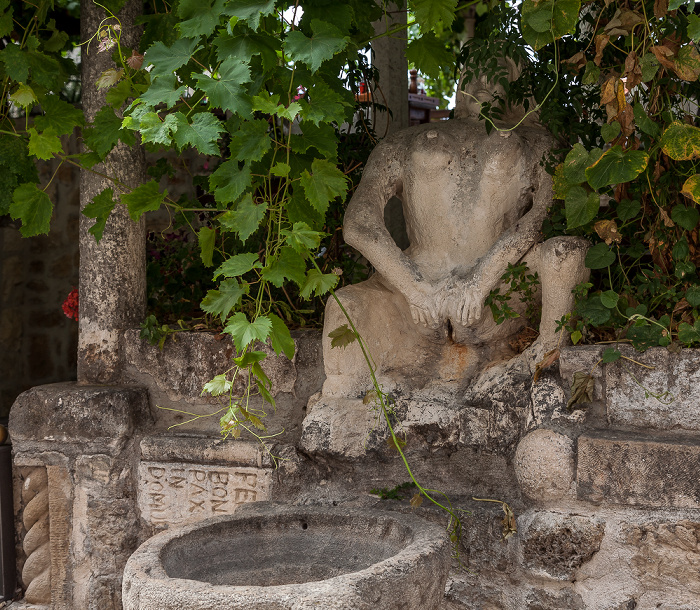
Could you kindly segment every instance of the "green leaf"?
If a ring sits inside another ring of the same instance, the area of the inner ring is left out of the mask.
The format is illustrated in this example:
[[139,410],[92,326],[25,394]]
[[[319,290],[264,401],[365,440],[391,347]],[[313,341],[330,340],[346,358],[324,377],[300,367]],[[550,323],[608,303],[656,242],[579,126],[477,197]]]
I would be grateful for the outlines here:
[[633,111],[635,122],[641,131],[655,139],[657,139],[661,133],[661,130],[659,124],[649,118],[642,104],[638,102],[634,104]]
[[255,268],[262,268],[262,265],[259,261],[259,257],[257,253],[241,253],[228,258],[216,271],[214,275],[214,280],[223,275],[226,277],[237,277],[242,275]]
[[342,124],[347,118],[347,110],[349,106],[341,96],[321,81],[317,81],[307,92],[303,109],[302,114],[303,119],[310,121],[317,125],[321,122]]
[[283,352],[287,358],[291,360],[294,356],[295,352],[295,344],[289,330],[281,318],[274,314],[268,312],[267,316],[271,321],[272,326],[270,334],[271,346],[277,355]]
[[312,174],[305,170],[302,175],[300,182],[304,190],[307,199],[320,214],[325,214],[331,201],[337,197],[345,197],[348,188],[347,179],[343,172],[332,163],[328,161],[320,159],[315,159],[312,163]]
[[646,169],[650,156],[645,152],[637,150],[631,151],[624,151],[620,145],[615,145],[601,155],[599,159],[585,171],[589,186],[596,190],[610,185],[623,183],[632,180]]
[[216,230],[208,227],[201,227],[198,233],[198,241],[200,249],[200,254],[202,262],[207,268],[213,266],[213,257],[216,234]]
[[320,67],[322,63],[341,51],[348,45],[350,39],[342,34],[338,28],[331,24],[314,18],[310,24],[313,35],[309,38],[299,31],[293,31],[288,34],[283,45],[285,51],[291,60],[304,63],[315,73]]
[[686,292],[685,297],[688,302],[692,307],[696,308],[700,306],[700,286],[694,285],[689,288]]
[[225,279],[219,286],[219,290],[209,290],[206,295],[201,304],[202,310],[213,315],[219,316],[223,322],[228,316],[231,310],[237,306],[243,295],[247,293],[247,284],[240,285],[236,279]]
[[670,0],[668,8],[669,11],[677,10],[678,9],[689,2],[689,0]]
[[53,158],[54,153],[62,152],[63,148],[59,137],[54,134],[52,130],[48,130],[42,133],[38,133],[33,127],[28,130],[30,136],[29,141],[29,153],[35,156],[39,159],[46,160]]
[[408,61],[413,64],[422,72],[431,78],[438,79],[443,71],[448,72],[452,70],[454,63],[454,56],[452,52],[446,48],[445,40],[439,39],[433,32],[428,32],[420,37],[410,41],[407,46],[405,54]]
[[0,3],[1,9],[4,12],[0,16],[0,37],[4,37],[8,35],[12,32],[13,28],[13,6],[8,6],[8,2]]
[[681,47],[674,59],[674,70],[681,80],[692,82],[697,81],[700,74],[700,55],[692,43]]
[[225,0],[214,0],[213,3],[209,0],[179,0],[177,7],[177,13],[181,20],[178,26],[179,32],[183,38],[193,38],[197,39],[201,36],[209,36],[219,24],[220,17],[224,9],[226,2]]
[[264,70],[271,70],[277,65],[277,51],[281,50],[281,41],[273,36],[257,34],[245,28],[237,28],[233,35],[222,32],[213,42],[217,49],[217,56],[221,62],[230,57],[245,58],[251,58],[257,55],[261,56]]
[[619,122],[615,121],[608,124],[603,124],[601,127],[601,135],[603,138],[604,142],[608,143],[614,139],[620,134],[621,128]]
[[592,85],[597,84],[600,77],[600,68],[592,61],[587,61],[585,69],[584,74],[582,78],[582,84],[587,85]]
[[700,42],[700,16],[691,13],[688,17],[688,25],[687,30],[688,36],[692,41],[696,43]]
[[585,264],[588,269],[602,269],[613,264],[616,258],[616,254],[610,249],[608,245],[602,242],[593,246],[589,249],[585,258]]
[[158,183],[154,180],[150,181],[137,187],[133,191],[121,195],[121,202],[127,206],[130,217],[137,222],[145,212],[158,210],[167,195],[167,190],[162,193],[160,192]]
[[20,84],[16,90],[9,96],[9,100],[20,107],[29,108],[33,106],[38,100],[32,88],[24,84]]
[[291,230],[282,230],[280,235],[284,236],[286,243],[290,246],[297,252],[302,255],[306,255],[310,252],[318,250],[322,238],[324,234],[320,232],[312,230],[305,222],[295,222]]
[[52,130],[58,136],[72,133],[75,127],[80,126],[84,124],[84,119],[83,112],[78,108],[62,100],[57,95],[47,95],[42,100],[41,106],[44,114],[36,117],[34,121],[34,125],[38,130],[43,131]]
[[161,42],[157,42],[145,51],[144,68],[152,63],[151,78],[167,75],[172,75],[175,71],[189,62],[193,54],[202,47],[198,43],[198,39],[180,38],[174,42],[172,46],[168,47]]
[[624,223],[636,217],[641,209],[641,203],[636,200],[623,199],[617,206],[616,212],[620,220]]
[[613,348],[607,348],[602,355],[602,359],[603,363],[611,363],[616,361],[621,358],[621,352]]
[[164,120],[161,120],[160,115],[155,112],[150,112],[143,115],[140,120],[139,128],[143,141],[158,144],[169,145],[172,140],[172,134],[178,127],[175,115],[170,114],[166,115]]
[[312,295],[315,296],[320,296],[328,292],[335,287],[339,279],[337,275],[333,274],[323,274],[316,269],[309,269],[307,276],[306,281],[302,287],[300,294],[304,299],[310,299]]
[[111,87],[120,81],[124,75],[124,70],[118,70],[114,68],[110,68],[102,73],[95,82],[95,86],[99,89],[107,88]]
[[10,42],[4,49],[0,50],[0,60],[4,64],[6,74],[13,80],[19,83],[26,83],[28,79],[30,63],[28,53],[21,50],[19,45]]
[[576,308],[577,313],[594,326],[601,326],[610,320],[611,316],[611,311],[602,304],[600,295],[594,295],[589,297],[584,301],[578,304]]
[[685,344],[689,345],[700,342],[700,320],[696,320],[692,326],[690,324],[683,322],[679,324],[678,331],[678,340]]
[[53,205],[47,194],[32,183],[25,183],[16,188],[13,194],[13,200],[10,206],[10,215],[13,220],[22,220],[20,231],[23,237],[29,237],[49,233],[51,216],[53,211]]
[[139,96],[138,100],[151,107],[164,103],[166,110],[175,105],[187,92],[187,88],[184,84],[179,86],[179,81],[174,73],[155,77],[146,91]]
[[307,152],[310,148],[314,148],[325,157],[329,159],[336,160],[338,141],[334,127],[326,123],[322,123],[317,126],[310,123],[305,123],[302,128],[303,134],[293,134],[291,138],[290,143],[293,152],[302,154]]
[[583,183],[586,179],[585,175],[585,171],[589,164],[589,153],[582,144],[576,143],[566,156],[563,167],[563,177],[569,184],[574,185]]
[[325,214],[321,214],[309,203],[304,194],[303,189],[300,187],[295,189],[292,193],[291,199],[287,203],[286,208],[290,222],[295,223],[303,223],[316,230],[320,230],[324,227],[325,221]]
[[14,191],[20,184],[28,182],[37,183],[39,179],[35,160],[29,156],[27,143],[25,139],[16,137],[12,135],[0,133],[0,215],[8,215]]
[[122,119],[115,112],[113,108],[105,106],[98,112],[92,125],[83,131],[84,141],[90,149],[97,153],[102,157],[106,156],[117,144],[120,139],[126,146],[135,146],[135,138],[133,133],[126,129],[122,129]]
[[686,238],[682,237],[681,239],[676,242],[673,246],[672,251],[672,256],[674,260],[678,261],[686,259],[689,255],[690,251],[689,249],[689,245]]
[[213,396],[219,396],[228,393],[232,386],[232,382],[226,379],[226,374],[221,374],[216,376],[211,380],[205,384],[201,393],[202,397],[205,393],[209,393]]
[[246,368],[252,365],[260,362],[264,360],[267,356],[266,352],[260,351],[246,351],[243,355],[232,359],[236,365],[241,368]]
[[452,23],[455,17],[455,10],[457,6],[457,0],[413,0],[411,4],[416,21],[420,26],[421,32],[426,32],[439,26],[438,33],[445,31],[449,31]]
[[195,74],[194,77],[197,82],[197,87],[205,92],[212,107],[220,108],[225,111],[229,110],[246,118],[251,112],[251,103],[243,84],[250,82],[250,73],[249,66],[240,59],[236,58],[228,58],[221,65],[218,72],[219,79],[215,79],[205,74]]
[[[575,33],[580,11],[580,0],[524,0],[522,4],[521,23],[521,30],[524,40],[536,51],[564,35]],[[545,27],[546,23],[551,23],[551,27]],[[534,29],[533,24],[540,27]]]
[[274,13],[275,0],[236,0],[233,2],[229,2],[226,8],[226,14],[247,22],[250,28],[255,31],[259,29],[260,17]]
[[274,176],[280,177],[284,177],[288,176],[291,170],[290,165],[282,162],[277,162],[270,170],[270,174]]
[[692,275],[695,276],[696,266],[692,261],[678,261],[675,265],[674,274],[676,277],[682,280],[690,279]]
[[256,205],[253,201],[251,194],[247,193],[237,205],[235,210],[226,212],[219,218],[219,220],[224,230],[237,232],[240,240],[244,242],[256,231],[265,216],[268,204],[264,201]]
[[220,153],[217,141],[220,133],[225,131],[221,121],[212,114],[208,112],[203,112],[196,114],[190,124],[185,116],[180,111],[174,114],[177,127],[177,131],[174,132],[173,138],[178,147],[182,149],[187,146],[191,146],[197,149],[201,154],[218,156]]
[[263,270],[261,275],[265,280],[269,281],[275,286],[279,288],[283,285],[286,279],[290,279],[300,286],[305,282],[306,276],[306,262],[292,247],[286,246],[280,249],[278,256],[273,259]]
[[671,217],[674,222],[686,230],[691,231],[696,227],[700,218],[700,212],[694,207],[688,208],[685,206],[680,204],[673,207],[671,214]]
[[567,221],[567,229],[571,230],[577,227],[585,225],[595,218],[598,212],[600,204],[600,199],[598,194],[594,192],[586,192],[585,189],[579,186],[573,186],[567,193],[565,201],[565,209]]
[[692,200],[697,204],[700,204],[700,174],[695,174],[687,179],[683,185],[681,193]]
[[619,299],[619,295],[613,290],[609,290],[601,293],[600,297],[602,305],[609,309],[614,309],[617,305]]
[[[43,42],[43,50],[48,53],[56,53],[62,50],[69,39],[68,33],[54,29],[49,39]],[[0,31],[2,29],[0,25]]]
[[[245,314],[241,312],[237,312],[231,318],[228,325],[224,329],[224,333],[230,334],[233,338],[237,351],[241,351],[250,344],[255,341],[265,342],[272,329],[272,323],[269,317],[263,316],[257,317],[253,322],[249,322]],[[225,280],[228,281],[236,281],[234,280]]]
[[642,81],[646,83],[652,80],[656,74],[660,66],[660,62],[653,53],[649,52],[642,56],[639,62],[642,74]]
[[343,348],[357,340],[357,336],[355,332],[349,328],[348,324],[343,324],[343,325],[330,332],[328,336],[331,340],[331,348],[339,347]]
[[688,124],[675,121],[665,130],[662,136],[662,151],[675,160],[691,160],[700,156],[700,128]]
[[98,243],[101,239],[108,219],[116,204],[112,188],[107,188],[100,193],[89,203],[83,208],[82,212],[86,217],[95,219],[96,221],[88,231],[93,235]]
[[211,175],[209,179],[210,190],[214,195],[216,201],[222,204],[228,204],[238,200],[243,193],[251,186],[252,180],[249,166],[245,165],[241,168],[238,167],[238,161],[230,160],[221,164]]
[[260,119],[256,119],[248,121],[244,121],[238,131],[233,133],[230,148],[232,159],[238,161],[259,161],[271,147],[272,141],[269,134],[270,125],[267,121]]

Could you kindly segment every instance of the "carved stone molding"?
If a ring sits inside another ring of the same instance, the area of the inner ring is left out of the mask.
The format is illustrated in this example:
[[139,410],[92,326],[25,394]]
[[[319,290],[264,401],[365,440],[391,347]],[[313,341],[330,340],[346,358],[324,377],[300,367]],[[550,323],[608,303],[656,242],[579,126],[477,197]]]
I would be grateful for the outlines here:
[[22,544],[26,559],[22,571],[22,582],[26,591],[25,600],[30,603],[37,604],[51,604],[51,556],[49,526],[49,495],[47,469],[43,466],[26,468],[22,490],[22,504],[24,508],[22,516],[22,520],[26,533]]

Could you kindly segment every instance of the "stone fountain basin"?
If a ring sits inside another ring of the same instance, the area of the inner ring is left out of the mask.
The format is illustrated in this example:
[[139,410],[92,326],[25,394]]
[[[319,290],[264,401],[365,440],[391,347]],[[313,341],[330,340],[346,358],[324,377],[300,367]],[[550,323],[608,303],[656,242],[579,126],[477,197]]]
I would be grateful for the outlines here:
[[258,610],[371,610],[438,610],[442,605],[445,583],[450,566],[451,548],[444,527],[407,514],[368,509],[291,506],[259,502],[240,507],[235,514],[213,518],[196,524],[170,529],[147,540],[127,561],[123,581],[123,606],[125,610],[223,610],[233,609]]

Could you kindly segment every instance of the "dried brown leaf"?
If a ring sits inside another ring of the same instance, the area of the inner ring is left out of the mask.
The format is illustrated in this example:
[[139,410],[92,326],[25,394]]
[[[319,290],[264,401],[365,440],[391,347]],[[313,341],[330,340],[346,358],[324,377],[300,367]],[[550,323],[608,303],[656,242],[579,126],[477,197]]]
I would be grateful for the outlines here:
[[136,50],[132,50],[132,54],[126,61],[130,68],[135,70],[139,70],[143,63],[144,59],[144,55],[137,53]]
[[582,403],[589,403],[593,401],[594,381],[594,377],[587,372],[574,372],[572,384],[572,395],[567,404],[567,409],[571,410],[576,405]]
[[411,498],[410,503],[411,507],[416,508],[420,507],[423,502],[423,498],[422,493],[418,492]]
[[603,51],[609,42],[610,40],[610,36],[606,34],[599,34],[595,38],[596,53],[594,59],[594,63],[599,67],[602,60]]
[[618,230],[616,223],[612,220],[600,220],[595,223],[594,228],[599,237],[604,240],[607,245],[614,243],[619,243],[622,241],[622,237]]
[[559,348],[556,348],[546,353],[542,361],[538,362],[536,366],[535,372],[533,376],[533,383],[537,383],[538,380],[544,370],[550,366],[559,359],[560,353]]
[[655,0],[654,5],[654,14],[657,19],[661,19],[665,17],[668,11],[669,0]]
[[651,46],[649,50],[654,54],[654,55],[662,66],[670,69],[674,69],[675,65],[673,60],[674,54],[672,50],[667,46],[663,45]]

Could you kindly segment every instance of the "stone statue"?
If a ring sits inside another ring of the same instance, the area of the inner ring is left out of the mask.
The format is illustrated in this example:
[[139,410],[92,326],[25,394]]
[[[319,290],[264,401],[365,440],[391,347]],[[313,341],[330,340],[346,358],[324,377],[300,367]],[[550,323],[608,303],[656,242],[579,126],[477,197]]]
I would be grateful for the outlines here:
[[[484,81],[475,81],[457,109],[462,118],[405,129],[381,141],[369,158],[361,182],[349,203],[344,222],[344,239],[364,255],[377,272],[367,281],[340,289],[337,294],[369,348],[386,392],[453,384],[464,388],[480,369],[515,355],[507,341],[524,326],[522,316],[497,325],[484,301],[492,289],[496,288],[509,263],[526,262],[531,272],[539,272],[542,309],[539,337],[535,349],[539,355],[557,344],[556,322],[573,308],[572,288],[588,277],[583,262],[588,244],[582,239],[561,237],[538,243],[542,221],[552,200],[552,179],[539,162],[552,145],[551,137],[540,126],[522,125],[512,131],[487,130],[474,116],[485,96]],[[343,349],[330,347],[329,333],[347,321],[335,302],[329,298],[325,316],[323,353],[327,378],[323,390],[324,397],[359,397],[371,387],[367,367],[357,341]],[[409,246],[402,251],[385,226],[384,208],[393,196],[401,200]],[[510,305],[517,309],[519,299],[515,295]]]

